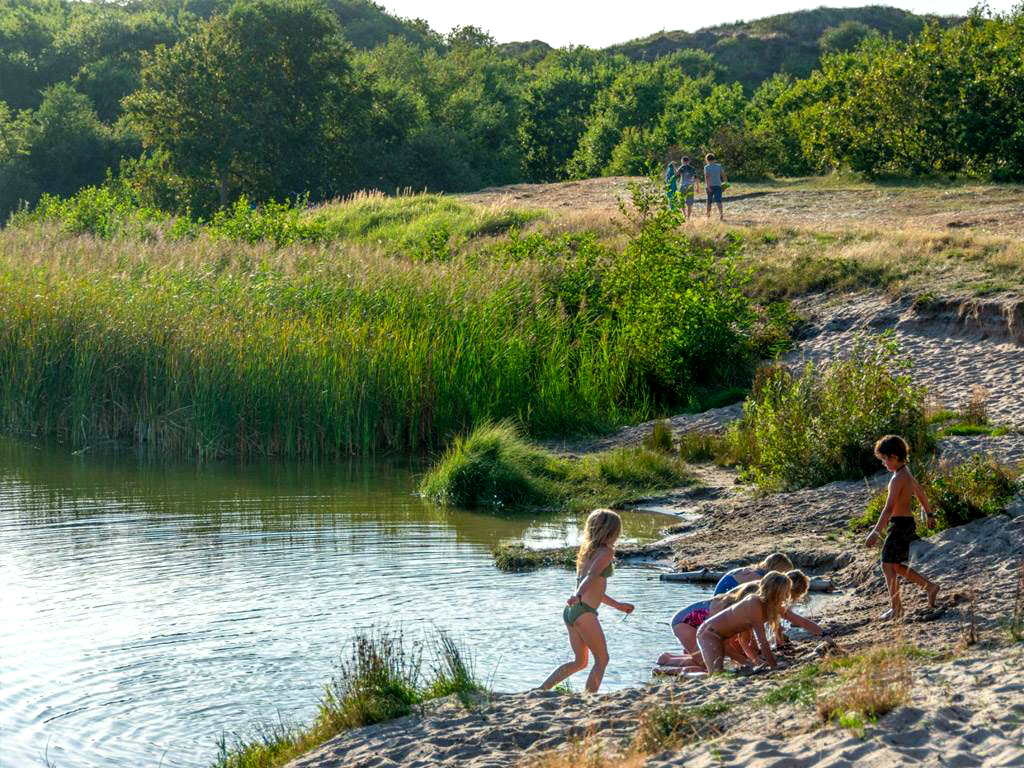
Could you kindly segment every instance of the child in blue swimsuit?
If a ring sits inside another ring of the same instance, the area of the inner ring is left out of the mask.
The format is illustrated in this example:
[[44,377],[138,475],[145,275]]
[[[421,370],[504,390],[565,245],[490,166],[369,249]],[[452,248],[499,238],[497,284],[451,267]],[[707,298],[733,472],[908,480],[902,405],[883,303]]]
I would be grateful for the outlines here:
[[779,553],[772,553],[755,566],[735,568],[729,571],[722,577],[716,585],[714,591],[715,595],[725,593],[743,583],[760,580],[765,574],[773,570],[784,573],[793,569],[793,564],[785,554]]

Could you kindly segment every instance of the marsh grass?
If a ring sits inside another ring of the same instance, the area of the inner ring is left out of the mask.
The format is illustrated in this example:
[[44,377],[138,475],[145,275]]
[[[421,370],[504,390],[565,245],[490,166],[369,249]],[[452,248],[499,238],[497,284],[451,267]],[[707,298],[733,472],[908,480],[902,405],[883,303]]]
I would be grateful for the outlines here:
[[465,704],[471,695],[484,691],[484,687],[477,678],[472,659],[466,648],[446,633],[439,631],[433,647],[434,653],[429,673],[423,674],[423,644],[408,641],[402,633],[388,630],[371,630],[354,635],[347,655],[341,659],[337,673],[325,688],[319,711],[313,723],[307,727],[287,724],[281,721],[254,725],[246,735],[222,735],[218,742],[219,755],[212,768],[277,768],[346,730],[398,718],[411,713],[418,704],[434,699],[456,694]]
[[[175,240],[163,229],[144,240],[69,234],[49,220],[8,227],[0,235],[0,429],[63,440],[76,450],[107,442],[127,442],[150,452],[205,460],[223,456],[328,459],[371,451],[432,448],[485,419],[514,418],[533,435],[596,432],[688,405],[697,393],[718,391],[750,375],[752,313],[733,259],[699,248],[659,219],[615,256],[586,236],[530,245],[524,258],[486,258],[456,253],[449,240],[431,239],[423,253],[413,244],[436,216],[448,219],[450,231],[470,237],[504,226],[501,211],[479,211],[449,198],[365,196],[319,212],[238,206],[191,238]],[[326,217],[322,230],[350,240],[294,239],[289,231],[306,226],[308,217]]]
[[639,446],[623,447],[570,460],[530,444],[510,422],[481,424],[465,436],[457,437],[420,483],[420,492],[436,502],[465,508],[486,507],[511,510],[541,508],[552,510],[578,510],[600,506],[613,506],[674,487],[691,484],[692,477],[682,462],[668,455]]

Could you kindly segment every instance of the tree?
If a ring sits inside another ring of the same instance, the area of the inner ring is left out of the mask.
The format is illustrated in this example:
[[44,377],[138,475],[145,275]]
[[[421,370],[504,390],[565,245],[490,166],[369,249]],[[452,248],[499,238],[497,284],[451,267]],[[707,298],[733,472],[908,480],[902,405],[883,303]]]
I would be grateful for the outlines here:
[[864,39],[878,32],[862,22],[854,20],[847,20],[836,26],[828,28],[821,36],[819,40],[819,46],[822,53],[835,53],[851,51],[858,47]]
[[88,98],[64,83],[45,90],[41,104],[36,111],[24,110],[14,118],[6,107],[0,108],[0,198],[0,214],[5,216],[21,202],[34,203],[43,192],[63,196],[71,195],[82,186],[101,182],[109,168],[115,168],[120,158],[131,151],[129,144],[118,139],[111,130],[100,122]]
[[200,187],[216,185],[221,206],[240,193],[257,200],[305,193],[323,197],[345,188],[353,181],[350,139],[365,117],[366,96],[352,81],[349,49],[343,41],[337,21],[317,0],[238,0],[226,16],[214,16],[189,37],[170,48],[158,46],[152,55],[144,56],[141,88],[125,100],[125,107],[145,146],[167,156],[175,173]]

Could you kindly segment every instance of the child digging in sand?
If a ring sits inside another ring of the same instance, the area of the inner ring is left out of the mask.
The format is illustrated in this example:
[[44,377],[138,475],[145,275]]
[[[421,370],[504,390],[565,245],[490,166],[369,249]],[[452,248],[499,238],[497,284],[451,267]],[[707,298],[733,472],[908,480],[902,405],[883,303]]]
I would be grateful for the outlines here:
[[911,512],[911,500],[916,496],[926,514],[926,523],[929,528],[934,527],[935,519],[925,493],[911,473],[907,464],[909,449],[904,439],[896,435],[887,435],[876,442],[874,453],[893,475],[889,482],[886,502],[878,521],[867,538],[866,545],[872,548],[877,542],[881,532],[888,525],[889,529],[882,548],[881,562],[892,606],[880,618],[899,620],[903,614],[900,591],[900,577],[919,586],[927,592],[929,608],[934,608],[939,586],[908,566],[910,544],[917,537],[914,517]]
[[[659,667],[684,667],[689,669],[704,667],[696,641],[697,631],[706,619],[752,594],[756,594],[759,588],[759,582],[748,582],[721,595],[689,605],[678,612],[672,620],[673,632],[683,648],[684,653],[663,653],[658,660]],[[788,639],[781,629],[781,618],[817,637],[828,634],[816,623],[793,612],[790,606],[804,597],[809,590],[810,580],[801,570],[791,570],[786,575],[791,581],[790,598],[771,627],[776,640],[776,648],[788,644]],[[736,636],[725,645],[726,654],[736,662],[743,663],[745,657],[756,664],[757,658],[751,631]],[[660,670],[658,674],[674,674],[669,670]]]
[[784,610],[791,593],[791,580],[783,573],[774,571],[767,574],[760,580],[756,594],[752,594],[706,620],[697,632],[697,643],[707,672],[712,674],[723,670],[726,643],[729,639],[749,630],[755,636],[764,663],[771,667],[778,666],[768,641],[765,628],[765,624],[774,624]]
[[594,655],[594,665],[587,679],[586,690],[593,693],[598,690],[609,660],[604,634],[599,621],[597,610],[602,603],[628,614],[635,610],[632,604],[619,602],[606,595],[607,580],[613,573],[614,546],[621,532],[621,519],[613,510],[597,509],[588,516],[577,558],[577,590],[567,601],[563,616],[574,658],[555,669],[542,684],[541,689],[550,689],[571,675],[587,667],[589,652]]

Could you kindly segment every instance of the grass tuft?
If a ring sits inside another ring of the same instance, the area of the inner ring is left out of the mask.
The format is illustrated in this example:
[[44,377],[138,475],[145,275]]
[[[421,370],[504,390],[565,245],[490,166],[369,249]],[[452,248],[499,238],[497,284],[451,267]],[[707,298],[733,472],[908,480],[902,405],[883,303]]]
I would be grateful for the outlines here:
[[408,714],[421,702],[455,694],[466,702],[467,696],[485,690],[476,677],[472,660],[465,648],[444,632],[439,633],[435,647],[435,657],[429,675],[423,675],[421,645],[408,643],[400,632],[371,630],[356,634],[352,640],[348,655],[341,661],[337,675],[327,684],[317,717],[309,727],[290,726],[282,722],[256,725],[248,735],[222,736],[219,741],[219,755],[212,768],[278,768],[342,732],[349,729],[394,719]]
[[421,494],[437,502],[466,508],[485,507],[504,509],[543,508],[553,510],[577,510],[598,506],[614,506],[692,482],[692,477],[680,460],[640,447],[624,447],[585,456],[575,462],[529,444],[512,424],[504,423],[480,425],[467,436],[457,438],[420,484]]
[[633,749],[637,754],[651,754],[678,747],[686,743],[700,740],[714,735],[721,730],[716,725],[716,718],[731,709],[730,703],[719,700],[709,702],[696,706],[685,706],[672,703],[647,709],[640,714],[633,740]]
[[673,448],[673,438],[671,426],[666,420],[660,420],[655,422],[650,433],[643,439],[643,446],[652,451],[659,451],[667,453],[671,452]]
[[844,727],[862,731],[866,724],[875,722],[882,716],[902,705],[908,700],[911,692],[912,678],[906,653],[897,648],[880,648],[851,659],[846,665],[845,681],[835,691],[822,695],[817,702],[818,715],[825,722],[837,722]]

